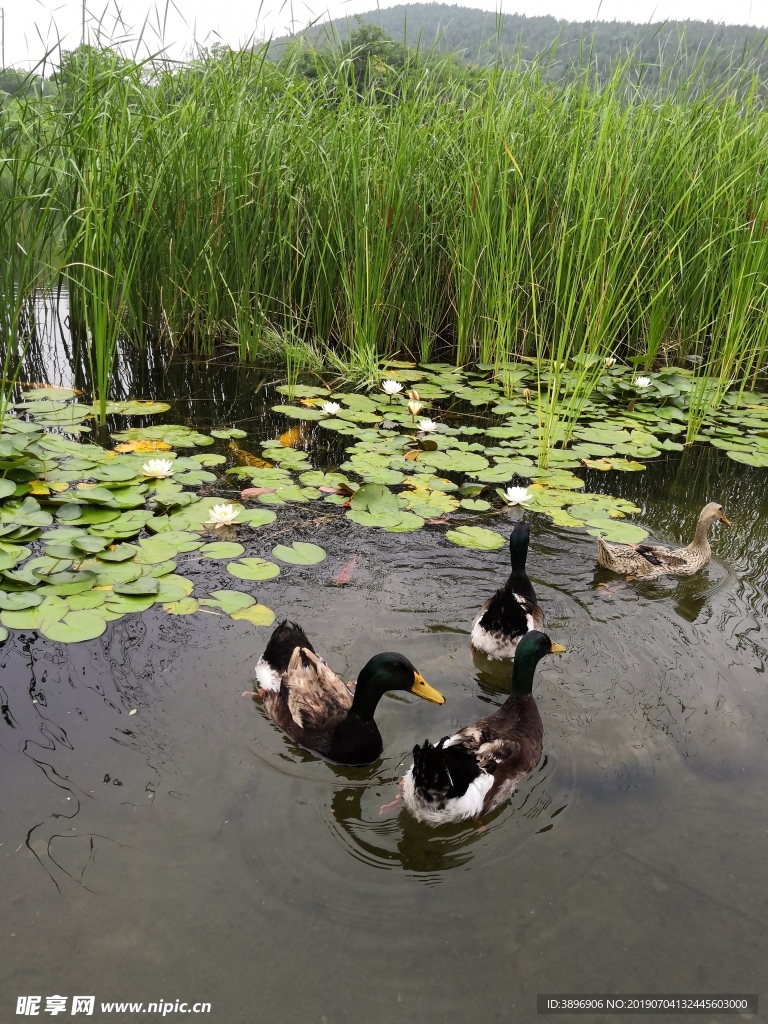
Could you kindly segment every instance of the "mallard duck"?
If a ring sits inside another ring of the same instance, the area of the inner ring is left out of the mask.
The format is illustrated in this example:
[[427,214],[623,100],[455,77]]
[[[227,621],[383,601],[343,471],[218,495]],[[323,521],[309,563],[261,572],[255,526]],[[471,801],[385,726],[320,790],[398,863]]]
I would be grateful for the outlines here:
[[428,741],[412,750],[414,762],[401,783],[402,798],[414,817],[431,824],[444,824],[487,815],[510,797],[521,777],[535,768],[541,756],[543,730],[541,718],[531,690],[537,664],[547,654],[566,650],[540,631],[531,630],[520,639],[514,657],[511,694],[498,710],[434,745]]
[[383,748],[382,739],[373,717],[379,700],[388,690],[404,690],[437,704],[443,704],[446,700],[438,691],[429,686],[407,658],[397,653],[381,653],[370,659],[361,671],[356,684],[346,684],[316,653],[300,626],[285,619],[274,631],[256,667],[256,678],[266,711],[273,721],[298,743],[338,763],[354,765],[371,763],[379,757]]
[[648,579],[665,575],[686,576],[691,575],[708,564],[712,555],[708,539],[708,532],[711,525],[718,521],[731,526],[722,506],[716,502],[709,502],[703,509],[699,517],[693,541],[686,547],[674,549],[663,546],[645,544],[629,545],[607,543],[598,538],[598,563],[605,568],[621,573]]
[[530,630],[541,629],[544,621],[543,612],[537,604],[536,594],[525,570],[529,541],[529,526],[523,522],[517,522],[512,531],[509,542],[511,573],[505,586],[499,589],[483,606],[473,621],[471,633],[471,649],[483,651],[488,657],[495,659],[512,658],[520,638]]

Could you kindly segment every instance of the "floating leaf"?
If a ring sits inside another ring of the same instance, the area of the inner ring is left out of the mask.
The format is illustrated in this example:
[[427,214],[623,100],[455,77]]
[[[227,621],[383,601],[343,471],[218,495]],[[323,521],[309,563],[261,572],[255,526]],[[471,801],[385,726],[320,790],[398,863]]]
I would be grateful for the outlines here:
[[247,432],[239,428],[229,428],[227,429],[219,429],[210,431],[211,436],[222,439],[227,439],[231,438],[240,439],[247,437]]
[[313,565],[322,562],[326,557],[326,551],[317,545],[303,542],[294,542],[291,546],[279,545],[272,549],[273,556],[289,564],[304,565]]
[[101,561],[114,562],[124,562],[134,557],[139,550],[136,546],[129,544],[122,543],[110,548],[99,552],[97,556]]
[[446,538],[453,543],[463,547],[489,551],[501,548],[505,543],[505,538],[501,535],[494,531],[478,527],[462,526],[455,530],[451,530],[446,533]]
[[81,642],[97,638],[106,630],[106,620],[96,612],[91,610],[69,611],[62,619],[45,624],[41,628],[44,635],[51,640],[67,643]]
[[213,542],[204,545],[201,549],[201,553],[204,557],[212,559],[230,559],[237,558],[244,553],[245,547],[239,543],[229,542]]
[[192,614],[198,610],[198,601],[191,597],[186,597],[178,601],[163,603],[162,606],[165,611],[173,615],[179,615]]
[[165,539],[163,534],[159,534],[153,537],[144,538],[139,541],[139,551],[135,557],[138,564],[154,564],[174,558],[179,550],[178,546],[174,543]]
[[7,592],[0,591],[0,609],[10,611],[18,611],[30,608],[36,607],[41,604],[43,598],[41,594],[33,591]]
[[465,498],[460,501],[460,507],[470,510],[483,512],[484,511],[488,511],[491,507],[490,503],[481,499],[475,499]]
[[210,597],[214,600],[201,602],[201,603],[218,607],[229,614],[233,612],[250,606],[255,603],[255,599],[250,595],[240,591],[224,589],[210,592]]
[[246,620],[257,626],[271,626],[275,619],[275,613],[269,608],[260,604],[252,604],[247,607],[236,610],[230,613],[230,617],[234,620]]
[[632,544],[638,543],[648,536],[648,532],[637,526],[623,522],[618,522],[611,519],[591,518],[586,520],[588,528],[587,532],[593,536],[600,537],[609,542]]
[[272,562],[256,557],[250,557],[227,564],[227,570],[230,575],[243,580],[257,580],[262,581],[276,577],[280,571],[279,566]]
[[115,585],[113,589],[115,594],[122,594],[130,596],[144,596],[157,594],[159,585],[158,580],[148,576],[146,577],[142,576],[134,581]]

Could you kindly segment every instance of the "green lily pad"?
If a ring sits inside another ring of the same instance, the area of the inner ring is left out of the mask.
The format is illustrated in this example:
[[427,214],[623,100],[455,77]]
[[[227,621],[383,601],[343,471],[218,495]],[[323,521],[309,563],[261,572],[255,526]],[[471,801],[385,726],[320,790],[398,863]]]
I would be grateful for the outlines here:
[[446,534],[446,538],[453,543],[463,547],[489,551],[498,549],[504,546],[506,538],[494,531],[478,527],[462,526],[454,530],[449,530]]
[[99,551],[97,556],[101,561],[112,562],[123,562],[133,558],[137,553],[139,549],[134,545],[124,543],[120,543],[109,549]]
[[491,507],[490,503],[481,499],[477,499],[465,498],[460,501],[460,507],[473,511],[488,511]]
[[98,553],[103,551],[107,546],[107,539],[87,534],[86,535],[74,538],[71,543],[74,548],[84,553]]
[[175,558],[179,549],[174,542],[166,540],[164,534],[158,534],[152,537],[144,538],[139,541],[139,550],[135,557],[137,564],[155,564]]
[[591,518],[586,520],[587,532],[593,536],[600,537],[609,542],[632,544],[638,543],[648,536],[648,532],[638,526],[611,519]]
[[0,621],[4,627],[23,630],[39,630],[42,622],[38,606],[31,608],[16,610],[3,610],[0,614]]
[[[69,509],[73,508],[79,508],[80,514],[77,518],[78,525],[99,525],[109,523],[117,520],[120,516],[120,511],[116,509],[109,509],[101,507],[75,506],[69,506]],[[56,518],[60,520],[68,509],[60,509],[57,514]]]
[[257,580],[261,581],[271,579],[279,575],[280,569],[274,562],[256,557],[250,557],[227,564],[227,570],[230,575],[243,580]]
[[42,626],[41,630],[46,637],[52,640],[67,643],[73,643],[85,641],[97,638],[105,632],[107,623],[105,619],[93,610],[80,610],[69,612],[61,619]]
[[13,494],[16,488],[16,484],[14,482],[7,479],[0,479],[0,500]]
[[213,600],[200,602],[204,604],[219,607],[228,614],[248,607],[256,603],[254,598],[250,595],[240,591],[224,589],[210,592],[210,596]]
[[275,613],[269,608],[260,604],[252,604],[247,607],[236,610],[230,613],[230,617],[234,620],[246,620],[257,626],[271,626],[275,619]]
[[0,609],[10,611],[18,611],[39,606],[42,602],[43,598],[39,592],[30,591],[6,592],[0,591]]
[[300,406],[277,405],[272,407],[272,411],[281,413],[291,418],[310,421],[323,419],[327,414],[321,410]]
[[155,605],[156,595],[133,595],[113,594],[109,596],[105,606],[106,610],[121,616],[126,614],[143,612]]
[[168,602],[162,604],[163,609],[170,614],[175,615],[179,615],[192,614],[198,610],[198,601],[191,597],[185,597],[178,601]]
[[156,578],[142,576],[135,580],[127,583],[114,585],[113,592],[116,594],[124,594],[130,596],[143,596],[157,594],[159,585]]
[[200,553],[205,557],[211,559],[232,559],[237,558],[244,553],[245,549],[243,545],[233,542],[211,542],[202,547]]
[[727,452],[728,457],[737,462],[755,467],[763,468],[768,467],[768,453],[752,452],[752,453],[733,450]]
[[321,547],[314,544],[302,542],[295,542],[290,546],[278,545],[272,549],[273,556],[289,564],[302,565],[313,565],[322,562],[326,557],[326,551]]

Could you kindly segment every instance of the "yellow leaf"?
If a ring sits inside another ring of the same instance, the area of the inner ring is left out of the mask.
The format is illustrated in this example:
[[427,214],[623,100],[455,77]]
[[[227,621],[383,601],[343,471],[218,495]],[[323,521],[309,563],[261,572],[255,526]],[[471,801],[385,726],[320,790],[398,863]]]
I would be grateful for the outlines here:
[[50,493],[50,486],[45,481],[39,480],[34,480],[29,482],[30,493],[34,495],[46,495]]

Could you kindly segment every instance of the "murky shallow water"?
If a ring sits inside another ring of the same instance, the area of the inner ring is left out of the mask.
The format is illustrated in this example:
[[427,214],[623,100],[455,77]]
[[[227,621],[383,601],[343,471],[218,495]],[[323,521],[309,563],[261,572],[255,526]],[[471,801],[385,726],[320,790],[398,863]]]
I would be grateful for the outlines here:
[[[6,900],[0,935],[0,1020],[11,1020],[18,995],[93,994],[101,1001],[210,1001],[212,1022],[360,1022],[535,1019],[537,992],[759,992],[766,977],[766,825],[764,798],[768,748],[766,585],[768,574],[765,477],[711,449],[651,465],[646,473],[589,477],[591,482],[644,507],[640,518],[659,538],[687,542],[704,501],[717,497],[735,523],[714,536],[712,565],[692,580],[626,585],[595,566],[595,540],[533,517],[529,568],[551,633],[569,652],[541,663],[535,689],[545,726],[544,762],[482,832],[467,824],[434,831],[401,814],[379,817],[417,742],[444,735],[504,701],[504,671],[494,664],[472,665],[467,633],[473,612],[506,575],[506,552],[488,554],[450,546],[437,526],[402,535],[371,531],[336,517],[283,508],[276,522],[248,538],[248,554],[267,554],[277,540],[312,539],[330,555],[319,567],[284,567],[278,580],[252,586],[260,601],[300,621],[320,652],[349,679],[376,650],[401,649],[448,698],[443,708],[399,696],[383,699],[377,717],[386,747],[382,760],[367,768],[334,767],[311,756],[283,736],[252,701],[242,698],[269,631],[209,615],[173,618],[155,610],[112,623],[103,638],[71,647],[18,633],[0,649],[0,770],[2,774],[0,855]],[[179,395],[173,419],[208,425],[235,421],[258,437],[273,437],[277,428],[253,394],[257,376],[190,366],[156,391]],[[189,553],[184,574],[227,586],[226,571]],[[340,588],[331,582],[354,551],[360,555],[352,581]],[[93,1019],[155,1020],[155,1014],[98,1014]]]

